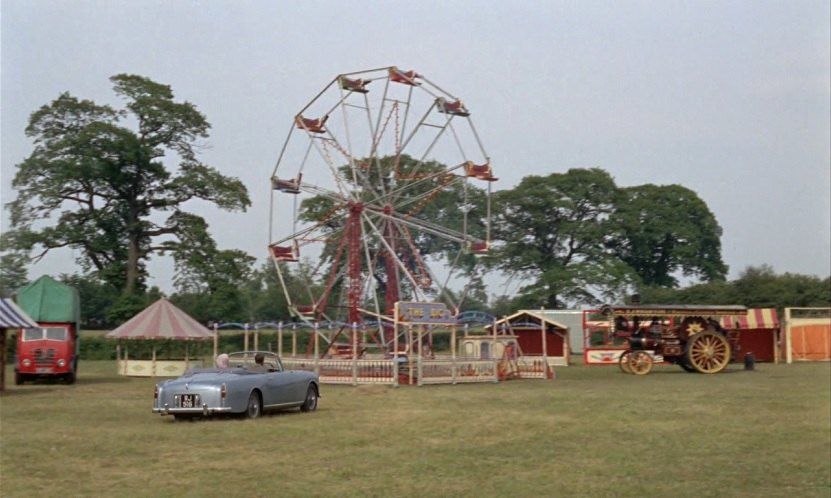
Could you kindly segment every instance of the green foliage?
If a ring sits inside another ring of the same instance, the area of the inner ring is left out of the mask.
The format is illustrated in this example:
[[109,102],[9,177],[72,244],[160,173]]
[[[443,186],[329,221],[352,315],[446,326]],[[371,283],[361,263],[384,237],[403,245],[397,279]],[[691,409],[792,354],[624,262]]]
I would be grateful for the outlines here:
[[719,281],[699,284],[679,289],[652,287],[642,287],[640,294],[642,304],[738,304],[753,308],[775,308],[781,311],[786,307],[831,307],[831,277],[823,279],[813,276],[786,273],[777,275],[770,266],[765,265],[758,267],[747,267],[737,279],[729,282]]
[[687,277],[698,277],[706,281],[723,280],[728,269],[721,259],[721,228],[703,200],[693,191],[678,185],[662,186],[642,185],[623,189],[611,218],[612,234],[607,243],[616,256],[636,271],[642,283],[649,286],[675,287],[677,283],[676,274],[680,273]]
[[693,191],[677,185],[665,186],[646,185],[619,189],[610,175],[601,169],[573,169],[544,177],[528,176],[514,189],[498,193],[495,232],[500,245],[489,259],[496,268],[526,283],[515,300],[516,306],[558,308],[568,304],[596,304],[603,301],[619,300],[635,286],[676,287],[678,275],[710,281],[723,280],[728,267],[722,262],[720,241],[721,229],[706,205]]
[[[116,340],[105,337],[104,333],[96,332],[82,332],[79,342],[79,358],[84,361],[97,360],[116,360],[116,346],[120,344],[122,355],[126,346],[130,358],[139,359],[150,359],[155,347],[157,359],[176,359],[185,358],[186,351],[190,358],[201,357],[211,357],[213,353],[213,341],[136,340]],[[218,351],[223,352],[244,351],[245,337],[243,331],[233,330],[219,330]],[[273,330],[258,331],[258,346],[259,350],[278,351],[278,332]],[[297,354],[305,353],[312,333],[305,331],[297,334]],[[10,334],[7,343],[7,358],[14,358],[16,350],[16,334]],[[291,332],[287,328],[283,334],[283,350],[286,355],[290,354],[292,346]],[[249,350],[254,348],[254,330],[249,332]]]
[[549,308],[562,307],[567,301],[581,303],[597,302],[621,294],[634,280],[633,271],[605,248],[604,243],[612,230],[608,219],[614,211],[619,194],[612,178],[606,171],[595,169],[572,169],[565,173],[555,173],[546,177],[530,176],[524,178],[516,188],[500,192],[497,198],[495,233],[500,243],[490,259],[498,269],[531,283],[521,289],[522,297],[537,306],[543,305]]
[[114,322],[108,318],[108,310],[117,301],[119,294],[119,290],[105,280],[98,278],[95,274],[81,275],[64,275],[59,276],[60,281],[77,289],[80,295],[81,307],[81,327],[88,330],[97,329],[103,329],[113,326]]
[[[126,109],[118,110],[64,93],[32,114],[26,132],[36,145],[33,152],[20,164],[12,183],[18,197],[8,205],[13,229],[3,235],[5,245],[26,251],[40,249],[39,258],[51,250],[63,247],[76,248],[81,269],[96,271],[99,277],[126,295],[143,291],[147,277],[145,263],[150,254],[185,250],[189,225],[202,219],[182,210],[183,204],[192,199],[202,199],[228,210],[244,210],[250,203],[245,187],[239,180],[221,175],[218,171],[197,161],[196,153],[200,140],[207,138],[210,125],[192,103],[175,101],[170,87],[140,76],[121,74],[111,78],[115,93],[126,100]],[[178,168],[175,174],[168,170],[165,163],[178,158]],[[131,308],[126,300],[118,305],[116,316]],[[167,213],[167,217],[161,224],[154,221]],[[166,243],[153,244],[161,236]],[[135,129],[125,126],[123,122],[134,124]]]
[[19,289],[28,283],[27,270],[29,259],[27,255],[19,252],[4,252],[0,257],[0,297],[9,298]]

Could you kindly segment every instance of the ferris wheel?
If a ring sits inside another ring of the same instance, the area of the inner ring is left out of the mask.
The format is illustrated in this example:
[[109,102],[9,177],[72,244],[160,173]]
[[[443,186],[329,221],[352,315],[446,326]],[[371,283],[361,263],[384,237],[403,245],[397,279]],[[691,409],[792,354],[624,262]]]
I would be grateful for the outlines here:
[[296,114],[271,176],[270,256],[275,264],[291,314],[308,323],[331,322],[354,325],[387,318],[397,301],[442,302],[457,313],[463,305],[469,284],[476,272],[476,256],[486,253],[490,247],[491,185],[495,181],[490,162],[463,101],[414,71],[403,71],[393,66],[338,75]]

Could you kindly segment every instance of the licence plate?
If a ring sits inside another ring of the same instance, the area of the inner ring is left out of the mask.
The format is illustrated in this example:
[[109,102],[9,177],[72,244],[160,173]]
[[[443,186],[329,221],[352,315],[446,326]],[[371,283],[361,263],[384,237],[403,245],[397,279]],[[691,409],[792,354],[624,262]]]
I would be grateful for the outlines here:
[[196,394],[185,394],[180,396],[180,408],[193,408],[198,406],[199,396]]
[[50,367],[39,367],[37,368],[36,369],[36,373],[52,373],[53,371],[54,370]]

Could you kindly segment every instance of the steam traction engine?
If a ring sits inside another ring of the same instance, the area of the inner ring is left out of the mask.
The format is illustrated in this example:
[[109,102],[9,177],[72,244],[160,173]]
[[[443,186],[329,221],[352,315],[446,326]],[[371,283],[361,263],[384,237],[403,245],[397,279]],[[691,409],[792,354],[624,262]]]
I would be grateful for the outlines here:
[[734,357],[737,350],[737,335],[722,328],[721,321],[724,317],[745,316],[748,310],[743,306],[642,305],[607,305],[601,310],[609,319],[615,335],[626,339],[629,347],[620,355],[619,366],[624,372],[639,375],[649,374],[656,360],[678,365],[687,372],[720,373]]

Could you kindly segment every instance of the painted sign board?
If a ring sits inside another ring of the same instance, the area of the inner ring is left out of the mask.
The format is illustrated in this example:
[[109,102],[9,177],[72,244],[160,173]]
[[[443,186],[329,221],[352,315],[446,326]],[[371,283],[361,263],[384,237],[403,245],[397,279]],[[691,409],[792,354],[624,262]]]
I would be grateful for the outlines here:
[[396,302],[398,322],[402,323],[419,324],[453,324],[457,322],[444,303],[407,302]]

